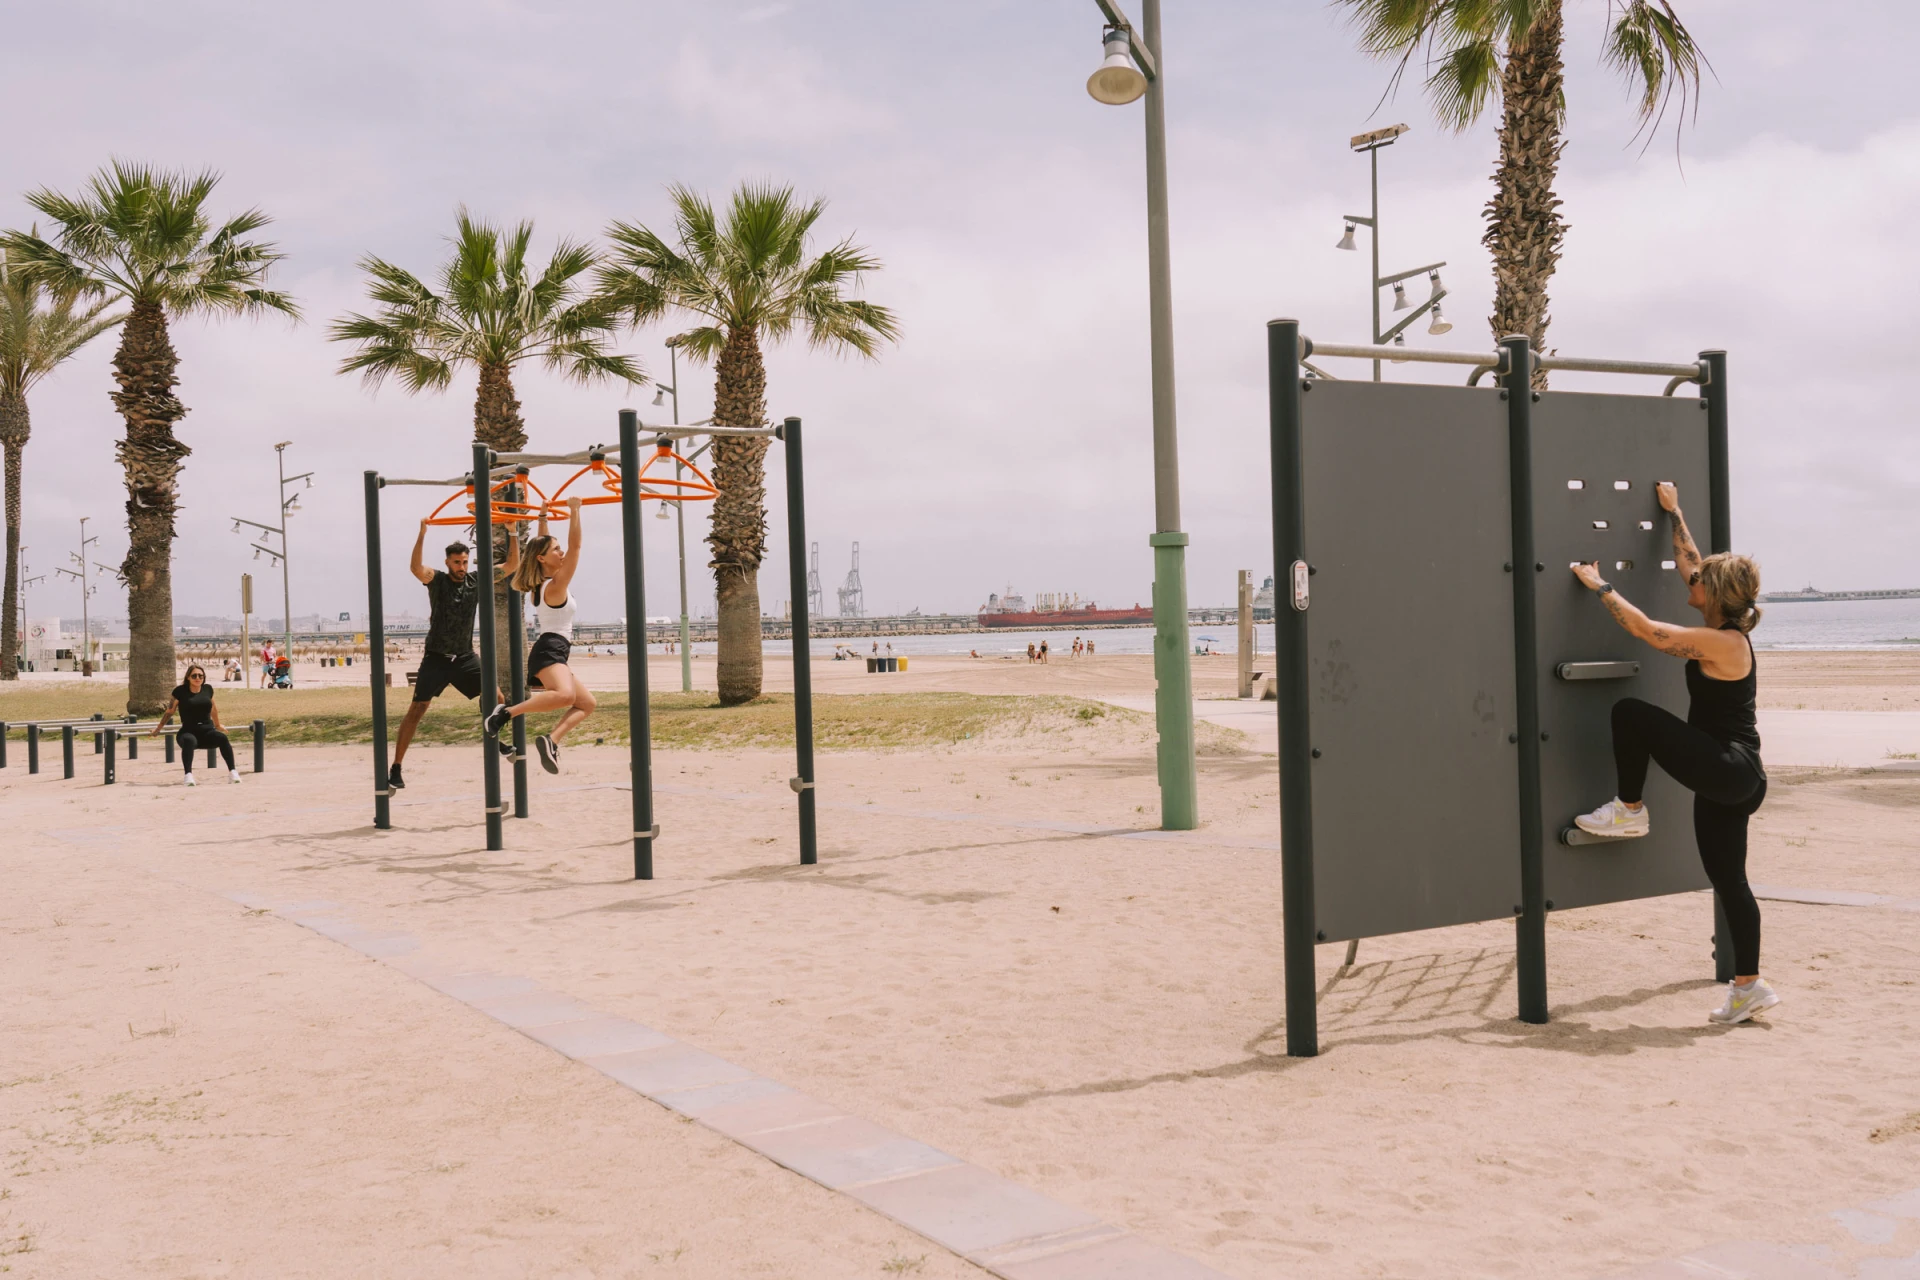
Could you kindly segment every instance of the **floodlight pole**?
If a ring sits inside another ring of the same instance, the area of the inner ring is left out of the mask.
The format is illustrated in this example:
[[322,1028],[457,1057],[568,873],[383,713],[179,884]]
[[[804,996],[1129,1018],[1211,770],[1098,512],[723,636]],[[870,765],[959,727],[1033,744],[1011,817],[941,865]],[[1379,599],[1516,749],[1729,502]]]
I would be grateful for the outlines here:
[[1186,534],[1181,531],[1177,429],[1172,328],[1170,250],[1160,0],[1142,0],[1142,21],[1138,36],[1116,0],[1095,0],[1110,26],[1128,31],[1130,55],[1148,83],[1144,95],[1155,511],[1153,609],[1155,630],[1154,659],[1156,683],[1157,769],[1161,798],[1161,829],[1186,830],[1198,827],[1197,792],[1186,582]]
[[289,511],[298,499],[298,494],[289,499],[286,492],[288,485],[305,481],[305,488],[311,488],[312,471],[288,477],[284,470],[284,450],[293,442],[285,441],[275,444],[277,467],[279,501],[277,525],[269,525],[239,517],[231,517],[238,533],[240,525],[248,525],[266,534],[278,535],[278,549],[253,543],[256,553],[264,552],[278,562],[283,572],[283,616],[286,659],[291,663],[293,656],[293,637],[290,598],[290,563],[288,555],[287,527]]
[[[681,663],[682,693],[692,692],[690,639],[684,522],[685,505],[683,501],[674,503],[679,563],[679,640]],[[670,362],[670,383],[661,388],[673,400],[673,425],[680,425],[677,389],[677,357],[678,337],[667,340]],[[682,466],[676,455],[674,475],[677,482],[682,475]],[[681,491],[676,484],[676,493]]]
[[[1448,292],[1442,287],[1435,287],[1428,299],[1390,329],[1383,331],[1381,325],[1381,289],[1420,275],[1437,271],[1448,264],[1442,261],[1383,277],[1380,266],[1378,153],[1380,149],[1393,143],[1406,126],[1400,125],[1351,138],[1350,148],[1368,153],[1370,168],[1370,216],[1345,215],[1346,222],[1367,227],[1369,232],[1372,286],[1370,292],[1372,342],[1376,345],[1387,345],[1418,318],[1436,306]],[[1377,358],[1372,361],[1372,381],[1382,381],[1382,362]]]

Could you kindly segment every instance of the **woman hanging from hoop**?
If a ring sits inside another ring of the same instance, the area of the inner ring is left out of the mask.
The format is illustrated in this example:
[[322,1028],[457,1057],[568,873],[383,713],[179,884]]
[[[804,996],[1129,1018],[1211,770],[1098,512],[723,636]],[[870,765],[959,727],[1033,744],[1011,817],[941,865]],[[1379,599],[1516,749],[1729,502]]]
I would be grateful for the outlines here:
[[540,690],[517,705],[495,707],[484,720],[486,734],[496,737],[513,717],[567,708],[551,732],[537,738],[535,744],[543,768],[557,774],[560,742],[595,709],[596,700],[568,667],[576,606],[569,593],[582,550],[581,499],[569,498],[567,505],[569,529],[566,550],[562,552],[557,538],[548,535],[545,513],[541,515],[537,536],[528,543],[510,583],[513,589],[531,593],[538,632],[527,661],[527,684]]

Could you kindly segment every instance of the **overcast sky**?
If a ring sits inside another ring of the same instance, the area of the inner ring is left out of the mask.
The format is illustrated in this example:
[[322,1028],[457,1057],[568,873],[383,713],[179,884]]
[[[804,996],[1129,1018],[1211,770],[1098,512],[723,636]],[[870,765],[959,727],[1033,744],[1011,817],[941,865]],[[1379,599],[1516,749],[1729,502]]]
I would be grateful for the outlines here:
[[[857,236],[886,262],[865,293],[900,313],[905,339],[874,363],[785,348],[769,355],[769,410],[809,423],[809,514],[830,601],[858,540],[869,611],[971,611],[993,590],[1074,591],[1113,606],[1148,600],[1152,519],[1141,108],[1100,107],[1083,90],[1100,48],[1093,0],[532,3],[110,4],[75,1],[15,11],[0,49],[0,224],[26,225],[25,189],[72,190],[111,156],[223,172],[215,214],[260,205],[288,258],[275,277],[306,309],[306,322],[190,321],[176,327],[188,459],[175,562],[176,612],[235,614],[239,572],[265,573],[225,517],[271,518],[276,440],[317,482],[292,523],[294,613],[365,611],[360,473],[433,476],[459,472],[471,432],[472,376],[442,395],[370,394],[336,369],[325,322],[362,302],[356,259],[371,251],[426,274],[440,262],[456,205],[497,220],[533,218],[541,248],[623,218],[665,229],[673,180],[721,194],[742,180],[776,180],[831,201],[822,233]],[[1682,0],[1718,75],[1677,155],[1669,133],[1641,152],[1623,86],[1597,63],[1603,0],[1568,0],[1569,137],[1559,184],[1571,230],[1553,293],[1552,344],[1564,353],[1681,361],[1710,346],[1730,349],[1736,544],[1759,557],[1772,588],[1920,586],[1912,363],[1920,120],[1903,89],[1920,17],[1896,0],[1851,5],[1842,24],[1781,0]],[[1415,86],[1381,105],[1388,70],[1359,56],[1340,14],[1323,2],[1165,0],[1180,461],[1194,603],[1229,602],[1236,568],[1270,572],[1262,323],[1291,314],[1322,340],[1364,341],[1366,255],[1335,252],[1342,212],[1365,208],[1366,163],[1346,150],[1349,134],[1403,120],[1414,130],[1383,155],[1384,269],[1446,259],[1453,333],[1421,343],[1487,350],[1491,280],[1479,237],[1495,147],[1491,122],[1458,137],[1437,130]],[[25,557],[36,575],[65,562],[86,514],[108,565],[126,550],[106,337],[40,386],[27,458]],[[530,368],[517,377],[533,448],[560,451],[611,439],[623,404],[655,421],[651,389],[574,388]],[[387,491],[390,607],[413,607],[403,559],[427,492]],[[648,521],[649,614],[676,612],[671,524]],[[616,555],[589,552],[582,618],[620,616]],[[777,452],[763,601],[776,612],[788,596]],[[34,616],[78,615],[78,591],[50,576],[29,597]],[[713,595],[696,519],[689,528],[695,613]],[[623,346],[665,376],[664,328],[630,335]],[[682,368],[684,416],[710,412],[710,376]],[[606,507],[587,532],[611,553],[618,521]],[[94,607],[125,614],[110,581]]]

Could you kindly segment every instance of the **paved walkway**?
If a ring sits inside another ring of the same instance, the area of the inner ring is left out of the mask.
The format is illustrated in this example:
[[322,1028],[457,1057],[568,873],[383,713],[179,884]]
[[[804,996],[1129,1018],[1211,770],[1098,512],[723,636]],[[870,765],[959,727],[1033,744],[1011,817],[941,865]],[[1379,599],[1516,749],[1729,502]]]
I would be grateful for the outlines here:
[[[1762,710],[1758,716],[1767,764],[1781,766],[1883,767],[1908,762],[1920,769],[1920,712]],[[1258,751],[1278,753],[1277,703],[1248,700],[1195,700],[1195,718],[1248,734]],[[1151,713],[1154,706],[1152,695],[1111,695],[1098,698],[1102,702]]]

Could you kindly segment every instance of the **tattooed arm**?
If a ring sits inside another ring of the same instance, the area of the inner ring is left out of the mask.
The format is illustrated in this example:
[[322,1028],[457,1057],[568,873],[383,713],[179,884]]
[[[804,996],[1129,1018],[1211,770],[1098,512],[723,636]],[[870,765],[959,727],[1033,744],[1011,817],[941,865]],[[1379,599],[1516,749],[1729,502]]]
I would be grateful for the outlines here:
[[[1601,595],[1600,599],[1615,621],[1626,631],[1664,653],[1701,662],[1706,674],[1718,679],[1736,679],[1745,676],[1749,659],[1745,642],[1737,632],[1715,630],[1703,627],[1687,627],[1653,620],[1621,595],[1617,589]],[[1586,563],[1573,566],[1574,575],[1590,589],[1597,591],[1606,584],[1600,575],[1596,563]]]
[[1661,507],[1671,515],[1675,566],[1683,581],[1691,585],[1694,574],[1699,571],[1702,558],[1694,541],[1679,505],[1676,485],[1662,481],[1656,491]]

